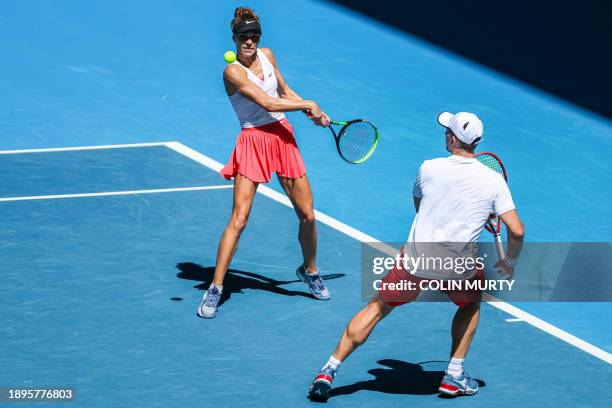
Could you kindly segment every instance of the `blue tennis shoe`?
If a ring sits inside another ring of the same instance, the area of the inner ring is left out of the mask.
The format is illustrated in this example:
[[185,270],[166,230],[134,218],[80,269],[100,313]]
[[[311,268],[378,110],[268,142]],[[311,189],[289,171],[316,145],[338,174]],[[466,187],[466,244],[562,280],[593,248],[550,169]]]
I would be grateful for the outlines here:
[[336,370],[330,367],[326,367],[316,376],[309,388],[308,398],[315,401],[327,401],[329,398],[333,380],[336,374]]
[[445,374],[439,387],[439,392],[448,395],[452,396],[463,395],[475,395],[478,391],[479,385],[477,381],[471,378],[468,374],[464,372],[461,377],[457,378],[449,374]]
[[216,315],[218,305],[220,301],[221,296],[221,292],[212,284],[205,293],[197,311],[197,315],[202,318],[214,318]]
[[297,268],[296,272],[297,278],[308,285],[310,293],[317,299],[322,300],[329,300],[331,296],[318,270],[315,274],[308,274],[303,264]]

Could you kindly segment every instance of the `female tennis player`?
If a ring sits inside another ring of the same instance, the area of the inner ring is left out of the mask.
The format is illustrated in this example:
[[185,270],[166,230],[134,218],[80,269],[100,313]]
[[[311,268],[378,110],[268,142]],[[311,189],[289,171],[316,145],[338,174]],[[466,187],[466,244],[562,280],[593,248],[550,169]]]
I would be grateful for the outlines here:
[[282,112],[305,111],[317,126],[329,126],[329,118],[314,101],[303,99],[288,86],[280,72],[273,54],[269,48],[258,48],[262,33],[258,15],[249,8],[237,7],[231,22],[231,27],[236,48],[237,60],[227,66],[223,75],[226,92],[235,111],[242,128],[230,158],[220,174],[228,179],[234,178],[233,210],[219,243],[213,282],[205,293],[197,312],[200,317],[211,318],[215,316],[223,289],[223,281],[236,248],[241,233],[246,225],[255,193],[259,184],[268,182],[275,171],[282,187],[292,203],[299,219],[299,240],[303,255],[303,264],[296,269],[297,277],[307,284],[312,295],[319,300],[329,300],[330,295],[320,275],[316,265],[317,233],[312,194],[301,155],[294,137],[293,128]]

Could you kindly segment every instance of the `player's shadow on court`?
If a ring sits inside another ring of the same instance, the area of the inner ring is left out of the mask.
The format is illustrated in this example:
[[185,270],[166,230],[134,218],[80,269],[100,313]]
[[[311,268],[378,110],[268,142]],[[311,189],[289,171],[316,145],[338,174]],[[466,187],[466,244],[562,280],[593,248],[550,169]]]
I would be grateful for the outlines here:
[[[269,278],[260,274],[233,269],[229,269],[223,284],[223,291],[219,306],[231,298],[232,293],[243,293],[244,289],[262,290],[285,296],[299,296],[313,298],[311,294],[305,291],[298,291],[290,290],[280,287],[282,285],[301,282],[297,278],[293,280],[282,281]],[[181,271],[176,276],[182,279],[192,280],[203,282],[194,287],[201,290],[207,290],[213,278],[214,272],[214,267],[203,267],[194,263],[187,262],[177,264],[177,268]],[[324,280],[336,279],[345,276],[345,274],[334,274],[322,275]]]
[[[343,395],[348,395],[362,390],[396,394],[429,395],[438,394],[438,389],[441,381],[444,375],[444,371],[427,371],[423,369],[423,364],[434,363],[433,361],[414,364],[403,361],[391,359],[378,360],[378,364],[389,368],[377,368],[369,370],[368,373],[374,376],[374,379],[364,381],[360,381],[353,384],[333,388],[330,393],[330,398]],[[482,387],[486,384],[483,381],[477,380]]]

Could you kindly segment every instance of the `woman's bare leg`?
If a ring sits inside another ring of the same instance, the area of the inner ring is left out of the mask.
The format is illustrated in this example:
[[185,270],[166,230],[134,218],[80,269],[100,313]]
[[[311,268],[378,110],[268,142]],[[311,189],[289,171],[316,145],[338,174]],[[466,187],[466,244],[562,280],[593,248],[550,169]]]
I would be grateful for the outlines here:
[[230,263],[236,250],[239,238],[247,223],[253,201],[258,185],[259,184],[239,174],[237,174],[234,181],[234,192],[232,213],[229,221],[222,235],[219,243],[213,283],[218,286],[222,286],[224,278]]
[[294,179],[278,176],[279,182],[292,203],[299,220],[299,230],[298,239],[300,243],[303,255],[304,263],[307,272],[312,273],[316,271],[317,231],[313,206],[313,197],[309,182],[305,174],[304,176],[298,179]]

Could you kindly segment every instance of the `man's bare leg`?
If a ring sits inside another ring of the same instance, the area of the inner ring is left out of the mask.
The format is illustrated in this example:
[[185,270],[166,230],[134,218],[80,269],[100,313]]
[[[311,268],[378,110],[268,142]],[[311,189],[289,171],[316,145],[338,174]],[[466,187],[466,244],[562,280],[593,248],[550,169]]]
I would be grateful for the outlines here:
[[444,377],[438,390],[442,393],[453,396],[462,394],[469,395],[475,394],[478,390],[479,386],[478,382],[472,379],[464,372],[463,363],[471,344],[478,325],[480,313],[480,301],[457,308],[451,330],[452,343],[449,364]]
[[364,309],[357,313],[350,321],[345,329],[335,350],[314,380],[309,392],[309,396],[314,399],[320,399],[324,400],[328,398],[334,376],[340,364],[358,347],[365,342],[376,325],[387,315],[392,311],[394,307],[385,303],[376,294]]

